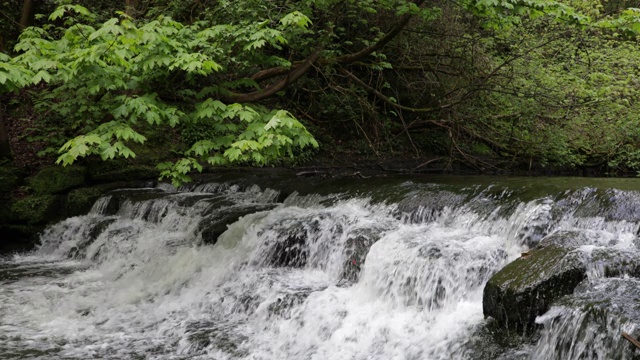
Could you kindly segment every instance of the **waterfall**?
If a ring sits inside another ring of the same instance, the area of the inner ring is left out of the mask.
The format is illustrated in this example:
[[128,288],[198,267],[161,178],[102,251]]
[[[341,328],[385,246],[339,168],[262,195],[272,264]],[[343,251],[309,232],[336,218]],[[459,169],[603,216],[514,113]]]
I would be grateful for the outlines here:
[[[519,189],[500,186],[456,186],[402,180],[361,191],[337,191],[326,195],[293,193],[282,200],[279,190],[228,183],[205,183],[177,189],[163,184],[154,188],[117,190],[99,199],[87,215],[69,218],[44,230],[38,250],[0,261],[0,358],[134,359],[467,359],[498,358],[515,350],[493,347],[490,339],[482,337],[485,321],[482,311],[483,286],[492,275],[550,233],[570,230],[581,234],[581,254],[597,258],[600,247],[613,247],[622,254],[632,254],[639,223],[640,198],[636,192],[612,190],[604,193],[587,188],[526,198]],[[589,271],[592,287],[585,288],[537,320],[543,329],[538,342],[515,349],[521,358],[542,359],[578,358],[603,359],[612,354],[598,350],[600,346],[623,347],[618,338],[621,329],[632,333],[633,325],[601,311],[581,312],[579,305],[589,301],[594,292],[615,300],[625,298],[624,287],[634,288],[635,280],[622,275],[614,289],[596,260]],[[604,329],[589,319],[605,318]]]

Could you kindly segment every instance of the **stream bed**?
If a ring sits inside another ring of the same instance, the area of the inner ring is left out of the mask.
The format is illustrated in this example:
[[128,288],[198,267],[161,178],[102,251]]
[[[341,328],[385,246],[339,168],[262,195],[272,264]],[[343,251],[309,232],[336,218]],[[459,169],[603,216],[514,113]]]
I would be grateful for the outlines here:
[[[483,313],[483,288],[491,276],[552,233],[575,232],[585,253],[610,248],[634,261],[638,255],[640,219],[640,179],[505,178],[475,177],[397,177],[322,180],[302,191],[282,191],[273,179],[268,183],[229,180],[201,182],[176,189],[165,183],[146,188],[117,190],[99,199],[87,215],[70,218],[47,228],[41,236],[41,244],[33,252],[0,258],[0,359],[315,359],[319,360],[462,359],[588,359],[633,358],[634,350],[619,334],[636,331],[640,289],[632,269],[612,275],[591,267],[586,283],[535,321],[541,325],[538,334],[518,343],[499,341]],[[628,309],[619,317],[604,308],[596,314],[583,311],[583,304],[603,303]]]

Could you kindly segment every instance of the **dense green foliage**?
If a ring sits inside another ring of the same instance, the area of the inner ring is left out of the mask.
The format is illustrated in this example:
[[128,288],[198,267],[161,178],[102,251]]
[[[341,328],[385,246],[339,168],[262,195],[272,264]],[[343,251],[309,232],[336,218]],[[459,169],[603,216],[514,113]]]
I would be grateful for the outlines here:
[[549,0],[432,2],[400,0],[366,1],[308,0],[292,2],[247,0],[233,1],[139,0],[124,13],[124,5],[98,0],[84,0],[75,5],[62,1],[45,2],[40,9],[53,11],[49,17],[37,17],[35,26],[23,30],[11,56],[0,53],[0,94],[32,86],[30,95],[39,118],[40,139],[51,146],[40,153],[59,152],[58,163],[67,165],[89,155],[105,159],[136,157],[135,143],[168,142],[166,161],[158,165],[163,175],[178,184],[189,180],[188,172],[202,169],[203,162],[215,165],[238,163],[262,165],[300,154],[319,145],[295,115],[304,116],[322,143],[333,146],[344,140],[365,143],[374,153],[412,150],[446,158],[445,167],[458,160],[484,171],[529,165],[600,166],[619,171],[640,170],[640,138],[638,114],[638,77],[636,33],[640,28],[637,11],[623,2],[574,1],[561,3]]
[[[139,26],[125,16],[121,19],[113,18],[97,27],[81,23],[82,19],[92,20],[93,16],[86,8],[75,5],[64,5],[51,14],[50,20],[55,21],[71,10],[79,19],[67,15],[64,27],[27,28],[22,34],[16,49],[19,53],[8,66],[23,66],[34,74],[33,83],[46,82],[52,85],[40,94],[38,106],[45,107],[55,116],[63,117],[69,126],[83,133],[63,144],[58,162],[68,166],[80,157],[95,154],[105,160],[120,156],[127,158],[136,154],[127,146],[127,142],[144,143],[146,138],[142,133],[145,126],[175,126],[180,123],[206,121],[211,130],[210,136],[195,143],[186,153],[203,159],[212,164],[223,164],[230,161],[251,161],[260,164],[292,153],[293,149],[317,144],[301,124],[286,111],[270,111],[258,106],[223,103],[207,95],[220,91],[215,82],[205,87],[197,86],[208,76],[222,69],[229,59],[220,43],[238,30],[228,26],[206,27],[199,23],[186,26],[163,16]],[[306,26],[295,12],[281,19],[281,30],[264,28],[259,31],[242,34],[247,52],[267,41],[285,43],[282,33],[291,26]],[[187,157],[173,164],[162,164],[163,174],[179,181],[187,181],[186,173],[201,166],[194,157]],[[23,78],[13,76],[13,81],[4,81],[14,87]],[[161,84],[172,83],[171,89]],[[163,89],[168,92],[158,93],[156,89]],[[225,46],[234,47],[228,41]]]

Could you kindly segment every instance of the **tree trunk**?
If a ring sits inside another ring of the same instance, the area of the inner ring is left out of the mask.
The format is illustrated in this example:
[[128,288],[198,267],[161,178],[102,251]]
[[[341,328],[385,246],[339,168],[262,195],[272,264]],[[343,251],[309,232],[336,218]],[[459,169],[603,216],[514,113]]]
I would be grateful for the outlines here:
[[138,0],[126,0],[126,2],[125,13],[129,16],[133,18],[135,18],[136,9],[135,8],[138,2]]
[[20,21],[20,31],[21,31],[30,26],[31,26],[33,20],[35,9],[33,0],[24,0],[22,13]]
[[4,109],[0,108],[0,159],[11,159],[11,153],[8,133],[5,125],[4,116]]

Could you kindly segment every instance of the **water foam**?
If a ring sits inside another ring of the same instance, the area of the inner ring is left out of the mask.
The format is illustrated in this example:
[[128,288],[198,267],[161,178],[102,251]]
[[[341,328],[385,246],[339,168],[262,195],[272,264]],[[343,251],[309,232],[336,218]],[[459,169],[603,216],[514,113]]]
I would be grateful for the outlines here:
[[[160,188],[151,198],[122,200],[115,215],[104,215],[110,198],[99,199],[90,215],[68,219],[46,230],[39,251],[15,258],[9,265],[41,269],[34,276],[2,281],[0,289],[0,354],[8,358],[29,357],[109,358],[321,359],[469,359],[468,339],[483,324],[482,291],[487,279],[532,243],[549,233],[562,230],[594,231],[597,236],[586,236],[627,248],[638,225],[629,219],[600,220],[565,211],[561,217],[552,215],[559,202],[546,198],[525,202],[511,199],[508,192],[473,191],[462,197],[430,186],[425,197],[399,204],[378,203],[362,196],[291,196],[277,207],[244,215],[222,234],[215,245],[202,245],[199,239],[200,221],[230,207],[273,203],[279,194],[273,191],[216,184],[198,186],[191,191]],[[541,344],[535,351],[548,353]],[[424,202],[436,198],[440,203]]]

